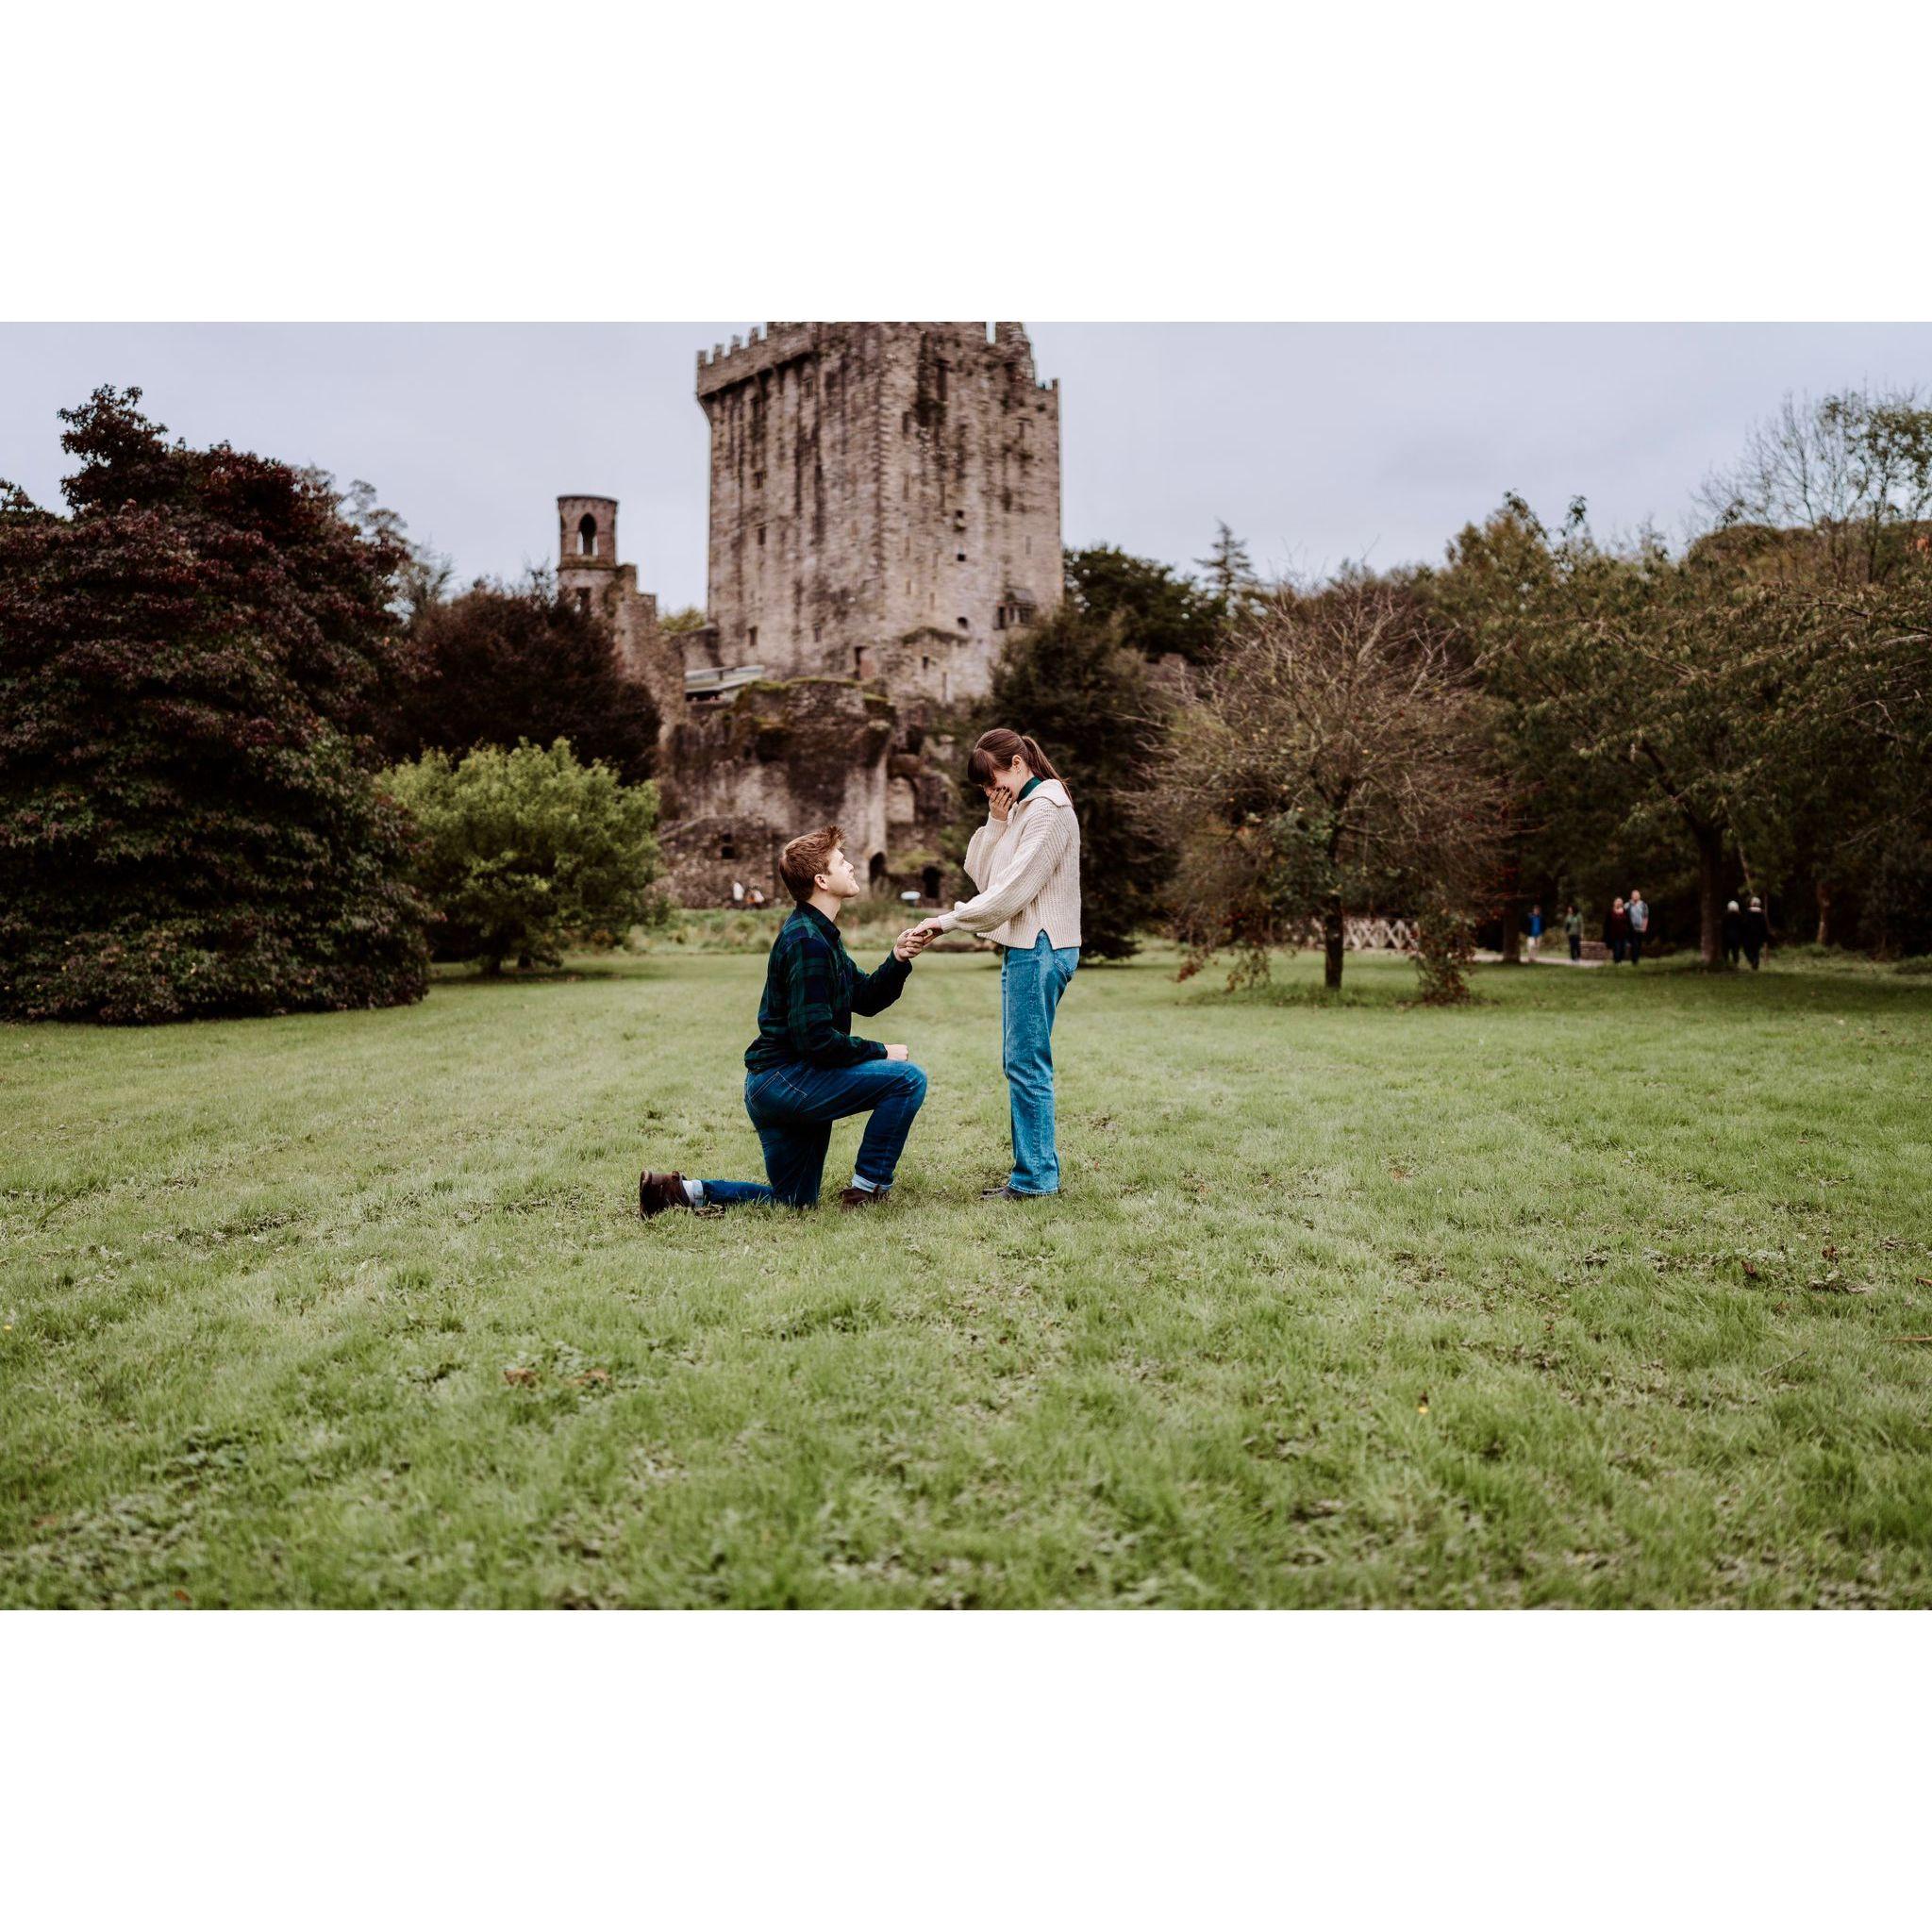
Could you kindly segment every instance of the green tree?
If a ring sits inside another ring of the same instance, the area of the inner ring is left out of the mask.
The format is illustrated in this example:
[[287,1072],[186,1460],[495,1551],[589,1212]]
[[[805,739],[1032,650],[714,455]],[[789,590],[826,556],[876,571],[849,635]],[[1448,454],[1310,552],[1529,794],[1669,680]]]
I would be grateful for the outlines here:
[[497,974],[508,958],[523,966],[558,963],[566,941],[619,933],[651,917],[658,904],[648,889],[662,870],[657,840],[658,798],[654,784],[625,786],[603,764],[582,765],[560,738],[546,750],[525,742],[513,750],[481,746],[457,762],[435,749],[387,773],[383,784],[413,822],[421,841],[412,878],[436,913],[435,946],[438,958],[480,960],[486,974]]
[[1217,535],[1208,556],[1194,561],[1224,624],[1239,616],[1261,597],[1263,588],[1252,563],[1248,547],[1224,520],[1217,520]]
[[[1142,808],[1151,768],[1164,740],[1167,711],[1141,655],[1121,642],[1122,621],[1098,622],[1072,604],[1063,604],[1042,624],[1008,642],[988,698],[974,718],[968,739],[999,724],[1034,737],[1068,784],[1079,818],[1083,886],[1082,949],[1090,957],[1119,960],[1134,954],[1137,931],[1158,915],[1173,863],[1173,834],[1157,814],[1151,824]],[[975,795],[966,802],[974,824],[983,808]]]
[[1557,537],[1550,537],[1520,499],[1507,499],[1504,515],[1461,534],[1438,597],[1466,624],[1485,686],[1499,702],[1522,760],[1554,772],[1558,786],[1596,806],[1611,843],[1644,850],[1663,838],[1690,843],[1696,873],[1701,954],[1707,966],[1723,962],[1721,924],[1734,854],[1770,851],[1782,835],[1788,808],[1780,724],[1807,678],[1820,638],[1790,599],[1751,575],[1724,546],[1696,546],[1679,559],[1648,531],[1622,548],[1597,542],[1579,501]]
[[544,743],[564,737],[582,759],[607,762],[625,783],[637,783],[654,773],[659,731],[659,715],[646,686],[623,673],[609,630],[599,617],[558,595],[550,574],[535,570],[516,587],[481,580],[454,600],[430,602],[417,611],[408,630],[409,679],[385,736],[391,755],[401,759],[432,748],[458,754],[484,744],[507,747],[526,737]]
[[375,785],[372,727],[392,700],[401,667],[390,605],[404,555],[389,535],[357,528],[333,494],[288,465],[225,446],[193,451],[138,412],[139,390],[100,389],[79,408],[62,411],[64,447],[79,463],[62,486],[70,514],[58,517],[0,484],[0,1009],[12,1016],[132,1022],[394,1004],[420,998],[427,982],[423,905],[402,881],[407,826]]
[[[1738,461],[1709,477],[1699,494],[1715,522],[1697,548],[1722,552],[1752,578],[1779,589],[1821,644],[1807,699],[1784,718],[1783,772],[1790,791],[1784,845],[1816,903],[1816,939],[1825,944],[1840,936],[1839,912],[1847,896],[1895,905],[1899,859],[1926,831],[1901,752],[1912,740],[1910,685],[1890,676],[1899,644],[1924,625],[1924,580],[1932,532],[1932,407],[1917,390],[1863,388],[1800,402],[1788,394],[1775,415],[1754,425]],[[1857,702],[1858,679],[1876,674],[1884,690],[1878,704]],[[1890,853],[1882,875],[1874,871],[1880,851]]]
[[1102,624],[1116,623],[1119,641],[1150,661],[1172,653],[1195,665],[1212,658],[1219,635],[1221,608],[1212,595],[1165,564],[1129,555],[1114,546],[1101,545],[1065,553],[1066,595],[1079,612]]

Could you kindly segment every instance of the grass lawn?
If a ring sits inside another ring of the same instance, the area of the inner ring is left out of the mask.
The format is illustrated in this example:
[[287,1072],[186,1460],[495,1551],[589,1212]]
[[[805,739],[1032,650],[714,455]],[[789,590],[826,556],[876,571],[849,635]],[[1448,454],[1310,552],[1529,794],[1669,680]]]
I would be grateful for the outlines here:
[[[1932,1605],[1932,1345],[1890,1339],[1932,1333],[1932,980],[1806,965],[1714,979],[1685,970],[1482,969],[1473,1008],[1414,1009],[1407,966],[1351,957],[1341,1003],[1322,999],[1311,957],[1285,963],[1270,994],[1174,982],[1170,955],[1079,974],[1058,1024],[1065,1197],[1031,1207],[982,1208],[975,1191],[1006,1174],[996,971],[983,958],[930,956],[876,1034],[908,1040],[933,1082],[891,1204],[874,1212],[635,1218],[637,1168],[758,1176],[738,1088],[763,959],[664,948],[541,981],[443,979],[416,1009],[154,1029],[0,1028],[0,1604],[171,1606]],[[858,1129],[838,1130],[828,1179],[844,1179]]]

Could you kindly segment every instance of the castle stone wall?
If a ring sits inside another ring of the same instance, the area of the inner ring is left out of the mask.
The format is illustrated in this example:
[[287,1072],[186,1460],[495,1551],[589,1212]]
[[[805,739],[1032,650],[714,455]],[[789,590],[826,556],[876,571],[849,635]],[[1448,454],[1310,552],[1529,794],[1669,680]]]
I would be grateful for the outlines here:
[[986,691],[1007,627],[1052,609],[1061,596],[1058,388],[1037,382],[1029,342],[1021,325],[915,324],[776,324],[698,360],[697,391],[712,430],[708,609],[723,664],[759,664],[771,675],[852,677],[892,692],[948,702]]
[[832,823],[844,829],[846,852],[862,880],[870,878],[889,853],[889,755],[896,726],[891,704],[846,679],[754,683],[727,703],[685,717],[669,746],[666,814],[675,824],[675,839],[667,837],[674,891],[688,903],[717,903],[720,878],[727,893],[731,876],[774,892],[776,856],[790,838]]

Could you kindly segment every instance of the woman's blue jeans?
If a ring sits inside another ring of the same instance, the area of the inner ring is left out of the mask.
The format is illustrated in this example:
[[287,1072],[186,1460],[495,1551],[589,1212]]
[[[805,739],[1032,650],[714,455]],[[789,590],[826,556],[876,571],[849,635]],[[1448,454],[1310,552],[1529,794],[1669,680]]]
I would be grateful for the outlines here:
[[909,1061],[873,1059],[843,1068],[817,1068],[802,1063],[747,1074],[744,1090],[745,1108],[761,1141],[770,1184],[707,1179],[702,1182],[707,1201],[721,1206],[766,1203],[809,1208],[818,1198],[833,1122],[855,1113],[870,1112],[854,1170],[878,1190],[891,1187],[900,1154],[926,1091],[924,1071]]
[[1051,1035],[1058,1006],[1079,963],[1078,947],[1054,948],[1043,931],[1030,948],[1006,948],[1002,961],[1003,1066],[1008,1084],[1014,1164],[1008,1185],[1017,1194],[1050,1194],[1059,1191],[1060,1179],[1055,1135],[1055,1097]]

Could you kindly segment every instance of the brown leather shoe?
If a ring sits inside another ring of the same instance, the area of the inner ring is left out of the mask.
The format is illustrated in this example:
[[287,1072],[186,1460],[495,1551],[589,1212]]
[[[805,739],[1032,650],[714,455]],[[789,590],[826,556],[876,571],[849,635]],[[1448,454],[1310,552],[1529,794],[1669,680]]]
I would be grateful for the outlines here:
[[648,1219],[671,1208],[688,1208],[691,1205],[684,1190],[684,1177],[679,1172],[660,1173],[646,1171],[641,1174],[639,1202],[641,1217]]
[[890,1190],[866,1190],[848,1186],[841,1191],[838,1198],[841,1209],[854,1209],[867,1208],[884,1201]]

